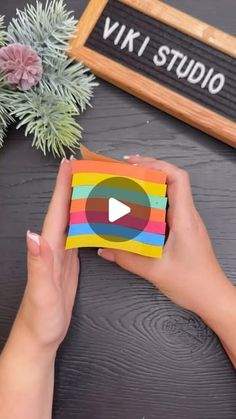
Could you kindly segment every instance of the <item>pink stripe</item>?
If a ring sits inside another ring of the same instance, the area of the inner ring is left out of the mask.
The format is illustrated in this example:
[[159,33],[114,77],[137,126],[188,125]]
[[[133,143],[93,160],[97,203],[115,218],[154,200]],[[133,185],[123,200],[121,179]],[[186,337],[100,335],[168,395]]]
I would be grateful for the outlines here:
[[[144,230],[143,231],[151,233],[162,234],[164,235],[166,230],[166,223],[162,222],[149,221]],[[123,226],[124,227],[136,228],[139,229],[140,219],[132,216],[128,214],[126,217],[116,221],[114,224]],[[90,213],[90,222],[98,223],[102,223],[109,224],[107,213],[103,212],[94,212],[96,211]],[[88,223],[87,218],[85,212],[70,213],[70,224],[79,224]]]

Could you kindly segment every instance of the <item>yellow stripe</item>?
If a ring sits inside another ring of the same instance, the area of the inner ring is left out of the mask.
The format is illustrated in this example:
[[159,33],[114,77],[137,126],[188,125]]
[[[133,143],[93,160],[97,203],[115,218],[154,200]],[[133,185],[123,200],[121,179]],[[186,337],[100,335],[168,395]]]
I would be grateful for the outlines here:
[[78,248],[87,247],[98,247],[116,249],[136,253],[144,256],[156,258],[160,258],[162,255],[163,247],[144,244],[136,241],[132,240],[121,242],[114,242],[107,240],[95,235],[81,235],[77,236],[71,236],[67,238],[66,245],[66,249]]
[[[97,186],[95,185],[105,180],[112,178],[118,178],[122,176],[105,174],[91,173],[77,173],[73,175],[72,187],[79,186],[88,186],[92,185]],[[125,177],[125,179],[129,179],[129,180],[133,181],[144,189],[147,194],[158,196],[166,196],[166,192],[167,186],[164,184],[158,184],[156,183],[143,181],[135,178],[129,177]],[[133,191],[136,188],[132,188]],[[122,188],[122,185],[119,186]],[[114,183],[114,187],[116,186]]]

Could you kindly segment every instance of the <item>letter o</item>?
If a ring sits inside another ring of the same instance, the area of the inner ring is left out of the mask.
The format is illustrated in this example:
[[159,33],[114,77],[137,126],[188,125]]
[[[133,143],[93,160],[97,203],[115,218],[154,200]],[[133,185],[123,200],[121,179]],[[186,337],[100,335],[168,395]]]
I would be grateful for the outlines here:
[[[209,92],[214,95],[218,93],[223,89],[225,82],[225,77],[223,74],[219,73],[217,74],[215,74],[210,81],[208,87]],[[217,86],[216,84],[217,82]]]

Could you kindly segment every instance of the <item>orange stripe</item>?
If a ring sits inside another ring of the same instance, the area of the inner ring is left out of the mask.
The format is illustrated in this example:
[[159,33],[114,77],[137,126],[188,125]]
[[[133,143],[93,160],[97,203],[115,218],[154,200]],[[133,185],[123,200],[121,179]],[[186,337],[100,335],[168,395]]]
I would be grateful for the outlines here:
[[[87,199],[76,199],[71,201],[70,213],[86,211],[86,205]],[[150,216],[149,221],[160,221],[165,222],[166,215],[166,211],[162,209],[159,209],[151,208]],[[107,199],[95,199],[93,200],[97,202],[94,205],[94,209],[95,207],[97,212],[98,211],[106,212],[108,208]],[[142,218],[142,206],[136,205],[135,204],[131,205],[127,203],[131,208],[132,205],[132,212],[134,216],[138,218]]]
[[79,160],[72,160],[72,168],[73,174],[81,172],[86,173],[107,173],[113,175],[119,175],[122,177],[131,177],[143,180],[144,181],[152,182],[161,184],[165,184],[167,176],[164,172],[157,170],[144,168],[122,163],[97,161]]

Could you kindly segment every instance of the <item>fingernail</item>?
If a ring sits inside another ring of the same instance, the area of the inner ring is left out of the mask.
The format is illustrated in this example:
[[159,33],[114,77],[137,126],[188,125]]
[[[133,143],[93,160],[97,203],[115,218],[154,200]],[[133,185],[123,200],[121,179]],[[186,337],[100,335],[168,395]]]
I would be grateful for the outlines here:
[[70,158],[70,160],[74,160],[75,159],[73,155],[71,155]]
[[68,163],[69,162],[67,158],[66,160],[65,156],[61,161],[61,166],[64,162]]
[[104,259],[108,261],[113,262],[115,261],[115,257],[113,252],[109,250],[105,249],[100,249],[102,248],[98,249],[98,255]]
[[31,233],[29,229],[27,232],[27,235],[29,239],[34,241],[39,247],[40,244],[40,240],[39,235],[35,233]]
[[39,256],[40,252],[40,237],[38,234],[34,233],[32,233],[29,229],[27,232],[27,237],[30,242],[28,248],[30,252],[33,256]]
[[136,155],[132,155],[126,156],[128,155],[123,156],[123,159],[126,160],[138,158],[142,157],[138,154],[134,154]]

